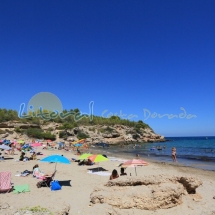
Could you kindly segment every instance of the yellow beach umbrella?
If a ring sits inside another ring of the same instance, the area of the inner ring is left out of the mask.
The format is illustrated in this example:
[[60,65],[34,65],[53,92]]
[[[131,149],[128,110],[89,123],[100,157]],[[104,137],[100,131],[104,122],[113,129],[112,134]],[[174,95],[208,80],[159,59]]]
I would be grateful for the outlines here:
[[18,140],[17,142],[21,144],[25,143],[25,141],[23,140]]
[[88,158],[89,157],[93,155],[91,154],[85,153],[79,156],[79,160],[83,160]]

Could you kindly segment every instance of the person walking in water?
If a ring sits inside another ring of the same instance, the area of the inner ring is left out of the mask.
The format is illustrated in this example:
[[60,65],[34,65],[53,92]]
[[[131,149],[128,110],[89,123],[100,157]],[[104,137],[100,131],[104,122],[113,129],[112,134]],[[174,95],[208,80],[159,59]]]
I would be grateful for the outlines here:
[[172,158],[173,162],[177,162],[176,155],[176,148],[174,146],[172,149]]

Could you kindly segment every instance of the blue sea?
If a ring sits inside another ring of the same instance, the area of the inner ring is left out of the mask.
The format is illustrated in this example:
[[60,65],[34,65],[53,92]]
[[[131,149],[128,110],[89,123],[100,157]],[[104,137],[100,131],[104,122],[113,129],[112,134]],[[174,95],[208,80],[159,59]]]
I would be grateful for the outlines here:
[[[176,150],[177,159],[178,163],[184,165],[207,170],[211,170],[215,171],[215,137],[210,136],[206,137],[164,137],[170,141],[159,143],[161,142],[153,143],[137,143],[135,147],[134,144],[127,145],[123,147],[119,146],[115,146],[111,145],[111,147],[107,148],[103,148],[104,152],[107,152],[107,154],[118,154],[118,155],[122,154],[130,155],[134,157],[138,153],[143,160],[145,156],[146,157],[157,161],[168,162],[172,162],[171,151],[172,147],[175,147],[177,151]],[[155,149],[161,146],[162,150]]]

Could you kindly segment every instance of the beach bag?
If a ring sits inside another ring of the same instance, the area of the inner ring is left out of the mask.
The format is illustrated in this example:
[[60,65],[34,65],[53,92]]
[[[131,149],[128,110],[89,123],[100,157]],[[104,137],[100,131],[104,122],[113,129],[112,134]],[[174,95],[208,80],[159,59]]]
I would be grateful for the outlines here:
[[58,181],[56,180],[55,180],[51,182],[51,191],[60,190],[61,190],[61,187]]

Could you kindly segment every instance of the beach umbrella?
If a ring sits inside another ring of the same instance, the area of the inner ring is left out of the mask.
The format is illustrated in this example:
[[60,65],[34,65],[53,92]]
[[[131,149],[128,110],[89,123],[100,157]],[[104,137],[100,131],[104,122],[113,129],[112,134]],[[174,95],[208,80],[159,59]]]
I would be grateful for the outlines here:
[[89,159],[93,162],[99,162],[97,163],[101,162],[109,160],[109,159],[100,154],[96,155],[93,155],[87,158]]
[[82,146],[82,144],[75,144],[74,146],[78,147]]
[[57,163],[70,164],[70,160],[65,157],[61,155],[55,154],[57,155],[51,155],[46,157],[39,161],[44,162],[51,162],[55,163],[55,171],[56,169]]
[[7,150],[11,150],[11,147],[8,146],[3,144],[4,145],[0,145],[0,149]]
[[98,170],[99,168],[99,163],[105,161],[109,160],[109,159],[100,154],[96,155],[93,155],[88,157],[88,159],[89,159],[93,162],[98,163]]
[[25,141],[23,140],[18,140],[17,142],[21,144],[25,143]]
[[42,143],[33,143],[32,142],[31,147],[38,147],[42,146]]
[[85,153],[79,156],[79,160],[89,159],[87,158],[93,155],[91,154],[89,154]]
[[86,139],[82,139],[77,142],[79,143],[83,143],[87,140]]
[[131,167],[135,167],[135,172],[137,177],[136,167],[139,166],[145,166],[149,164],[143,160],[137,159],[131,159],[133,160],[129,160],[125,162],[120,166],[124,168]]

